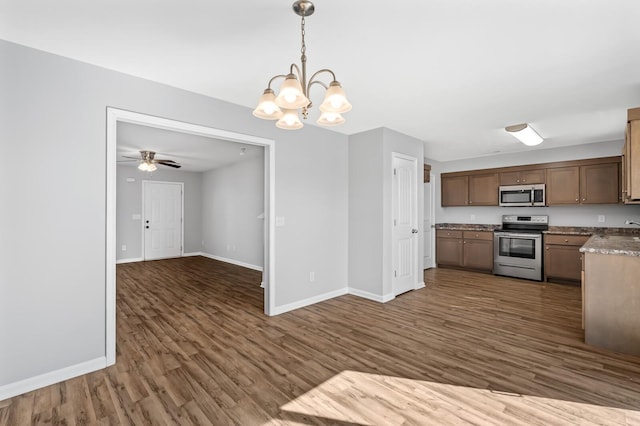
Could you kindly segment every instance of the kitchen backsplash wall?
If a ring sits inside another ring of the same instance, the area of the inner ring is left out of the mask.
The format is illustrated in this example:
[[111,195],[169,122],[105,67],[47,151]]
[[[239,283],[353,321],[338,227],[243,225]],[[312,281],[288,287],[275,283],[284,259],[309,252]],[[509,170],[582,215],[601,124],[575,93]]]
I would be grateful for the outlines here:
[[480,206],[470,207],[441,207],[440,180],[440,173],[551,162],[614,156],[621,155],[623,140],[570,147],[528,151],[520,153],[507,154],[446,162],[425,161],[432,165],[432,172],[435,178],[433,182],[435,193],[435,223],[462,223],[499,224],[503,214],[517,214],[521,215],[538,214],[545,214],[549,215],[551,226],[565,226],[626,227],[625,222],[628,219],[640,220],[640,205],[592,205],[537,207],[484,207]]

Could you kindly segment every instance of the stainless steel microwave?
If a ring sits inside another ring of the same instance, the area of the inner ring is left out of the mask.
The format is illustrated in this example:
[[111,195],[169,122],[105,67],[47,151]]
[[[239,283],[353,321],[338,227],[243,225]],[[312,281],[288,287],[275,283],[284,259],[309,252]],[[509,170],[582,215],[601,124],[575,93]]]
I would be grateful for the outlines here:
[[519,185],[499,186],[499,206],[545,206],[545,184],[534,184],[532,185]]

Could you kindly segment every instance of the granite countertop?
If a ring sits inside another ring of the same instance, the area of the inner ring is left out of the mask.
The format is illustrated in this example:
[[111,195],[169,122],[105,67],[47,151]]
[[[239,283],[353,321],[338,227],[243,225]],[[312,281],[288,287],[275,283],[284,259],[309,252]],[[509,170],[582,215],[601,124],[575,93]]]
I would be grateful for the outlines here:
[[445,223],[435,224],[435,229],[448,230],[473,231],[489,231],[491,232],[501,227],[501,225],[489,224],[465,224]]
[[597,235],[621,235],[640,236],[640,228],[624,228],[602,227],[578,227],[556,226],[550,226],[548,230],[542,232],[545,233],[567,235],[582,235],[586,236]]
[[640,236],[626,235],[594,235],[581,247],[579,252],[610,255],[620,255],[640,257]]
[[[580,227],[558,226],[550,226],[548,230],[542,232],[544,233],[566,235],[580,235],[584,236],[601,235],[617,235],[640,236],[640,228],[624,228],[602,227]],[[501,229],[501,224],[473,224],[451,223],[441,223],[435,225],[435,229],[469,231],[492,231]]]

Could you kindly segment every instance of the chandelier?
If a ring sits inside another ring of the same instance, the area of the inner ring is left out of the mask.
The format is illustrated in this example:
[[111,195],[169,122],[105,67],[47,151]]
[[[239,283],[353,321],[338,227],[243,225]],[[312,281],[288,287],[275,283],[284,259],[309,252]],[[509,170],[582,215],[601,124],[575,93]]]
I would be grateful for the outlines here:
[[[301,68],[296,64],[291,64],[288,75],[277,75],[271,78],[253,113],[258,118],[270,120],[278,120],[275,125],[279,128],[289,130],[301,129],[303,125],[299,117],[300,112],[305,120],[308,116],[308,110],[313,106],[309,98],[310,90],[313,85],[319,85],[325,89],[325,97],[319,108],[321,114],[316,123],[325,126],[333,126],[342,124],[346,120],[340,115],[353,109],[346,96],[332,69],[322,69],[314,73],[307,83],[306,60],[307,62],[305,38],[305,17],[312,15],[314,11],[314,6],[312,2],[307,0],[298,0],[293,3],[293,11],[301,17],[301,37],[302,41],[301,54]],[[277,95],[271,87],[273,80],[284,78]],[[333,80],[327,85],[316,78],[322,74],[330,74]]]

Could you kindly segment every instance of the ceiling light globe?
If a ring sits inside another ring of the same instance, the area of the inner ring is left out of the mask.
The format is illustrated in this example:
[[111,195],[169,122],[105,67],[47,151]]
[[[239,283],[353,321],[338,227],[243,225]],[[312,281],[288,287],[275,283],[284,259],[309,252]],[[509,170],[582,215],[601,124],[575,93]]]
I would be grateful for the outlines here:
[[138,165],[138,169],[142,171],[148,171],[148,164],[145,162],[143,162]]
[[302,128],[304,124],[300,120],[298,115],[298,111],[293,109],[284,109],[283,112],[283,116],[276,122],[276,126],[281,129],[288,130],[294,130]]
[[316,123],[322,126],[336,126],[344,123],[345,119],[342,117],[340,113],[328,112],[323,112],[320,116]]
[[261,119],[274,120],[278,119],[282,116],[282,112],[275,102],[276,98],[273,89],[267,88],[262,95],[259,100],[258,105],[254,111],[253,110],[253,115]]
[[333,80],[327,90],[323,102],[318,109],[323,112],[344,113],[351,110],[352,106],[347,99],[346,95],[339,82]]
[[156,170],[157,170],[157,166],[155,164],[151,163],[148,166],[148,170],[146,171],[151,172],[152,172]]
[[304,94],[302,87],[300,83],[294,74],[288,74],[282,84],[278,95],[275,99],[275,104],[283,109],[296,109],[306,107],[310,102],[308,98]]

